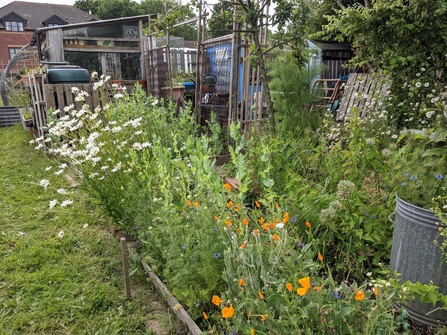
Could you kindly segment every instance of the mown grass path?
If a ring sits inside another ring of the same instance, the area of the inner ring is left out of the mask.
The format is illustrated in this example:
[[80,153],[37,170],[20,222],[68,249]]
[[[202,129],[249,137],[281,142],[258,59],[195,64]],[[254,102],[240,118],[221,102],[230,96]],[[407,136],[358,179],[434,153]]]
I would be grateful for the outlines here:
[[[183,334],[163,300],[153,289],[152,284],[147,283],[146,275],[136,264],[132,264],[132,299],[127,301],[124,294],[119,244],[107,231],[107,218],[93,199],[88,196],[81,186],[67,187],[67,180],[63,174],[56,176],[60,163],[47,157],[27,143],[33,138],[19,126],[0,129],[0,334],[64,334],[105,334]],[[42,179],[48,179],[51,183],[46,189],[39,184]],[[74,204],[61,207],[62,200],[72,200]],[[57,199],[59,204],[50,210],[49,202]],[[68,193],[62,195],[56,192],[62,188]]]

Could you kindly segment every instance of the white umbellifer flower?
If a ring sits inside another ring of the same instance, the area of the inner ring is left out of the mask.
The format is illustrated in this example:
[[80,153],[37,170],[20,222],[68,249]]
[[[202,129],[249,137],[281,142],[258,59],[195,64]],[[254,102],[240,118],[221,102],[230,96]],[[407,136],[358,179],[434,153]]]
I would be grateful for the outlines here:
[[142,134],[144,132],[141,130],[137,131],[133,134],[136,135],[137,135],[137,136]]
[[71,90],[72,93],[75,94],[79,93],[80,89],[76,87],[72,87]]
[[104,165],[106,166],[102,166],[101,169],[103,171],[107,170],[109,167],[110,166]]
[[52,112],[53,117],[54,116],[58,115],[60,112],[60,110],[58,109]]
[[153,106],[159,105],[158,104],[158,100],[156,99],[157,100],[153,100],[155,101],[150,104]]
[[44,187],[46,190],[47,188],[50,184],[50,181],[46,179],[42,179],[40,182],[40,186]]
[[150,147],[152,146],[152,144],[148,142],[145,142],[141,144],[142,149],[143,148]]
[[81,227],[84,229],[88,228],[89,224],[88,226],[88,223],[86,223]]
[[98,76],[98,72],[97,71],[93,71],[91,74],[92,78],[97,78]]
[[65,200],[61,203],[61,207],[65,207],[69,205],[72,205],[73,203],[73,201],[71,200]]
[[58,175],[62,175],[60,174],[64,173],[64,170],[62,169],[57,171],[53,174]]
[[48,171],[52,169],[52,166],[48,166],[50,167],[46,167],[45,170],[46,171]]
[[117,133],[122,131],[122,127],[121,126],[117,126],[111,129],[112,134],[113,133]]
[[49,208],[51,209],[55,207],[58,202],[56,199],[54,199],[50,201],[49,204]]
[[119,99],[124,98],[124,95],[120,93],[118,93],[114,95],[114,99]]
[[26,234],[24,232],[20,231],[17,233],[17,236],[25,236]]
[[59,239],[60,238],[63,238],[65,234],[63,230],[59,231],[57,235]]
[[68,193],[65,189],[61,188],[57,190],[57,193],[64,195]]
[[284,225],[283,223],[278,223],[277,225],[276,223],[276,228],[281,229],[283,229]]

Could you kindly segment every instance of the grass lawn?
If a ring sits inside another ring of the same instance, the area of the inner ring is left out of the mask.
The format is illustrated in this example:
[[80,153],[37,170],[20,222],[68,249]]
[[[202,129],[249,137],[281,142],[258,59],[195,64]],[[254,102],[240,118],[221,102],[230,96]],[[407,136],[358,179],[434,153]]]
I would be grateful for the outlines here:
[[[67,179],[64,175],[56,176],[60,164],[28,144],[32,137],[18,125],[11,128],[0,128],[0,184],[0,276],[0,334],[105,334],[186,334],[175,321],[163,299],[154,291],[152,284],[147,282],[146,276],[136,263],[131,264],[132,276],[132,300],[127,300],[124,294],[119,243],[107,231],[108,219],[93,199],[89,198],[80,185],[67,187]],[[52,199],[73,199],[73,204],[61,208],[62,200],[51,210],[49,204]],[[51,183],[47,189],[40,185],[41,179],[50,179]],[[62,196],[55,191],[63,187],[69,193]]]

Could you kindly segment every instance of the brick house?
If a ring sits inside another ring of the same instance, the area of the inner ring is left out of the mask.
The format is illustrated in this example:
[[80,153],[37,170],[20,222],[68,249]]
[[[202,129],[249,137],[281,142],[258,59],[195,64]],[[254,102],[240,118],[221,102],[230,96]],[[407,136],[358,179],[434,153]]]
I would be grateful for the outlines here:
[[[0,8],[0,73],[4,71],[10,60],[20,49],[31,41],[34,31],[39,28],[48,27],[93,21],[97,21],[96,17],[78,8],[68,5],[63,5],[38,3],[19,1],[14,1]],[[11,70],[12,73],[17,72],[24,66],[31,68],[39,65],[38,61],[35,55],[37,51],[32,51],[27,58],[17,63],[15,67]]]

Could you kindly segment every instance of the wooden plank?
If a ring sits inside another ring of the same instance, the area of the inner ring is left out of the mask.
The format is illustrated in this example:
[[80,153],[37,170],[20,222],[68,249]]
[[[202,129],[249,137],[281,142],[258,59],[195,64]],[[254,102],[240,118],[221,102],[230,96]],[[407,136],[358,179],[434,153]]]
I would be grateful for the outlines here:
[[123,271],[124,283],[124,287],[127,299],[131,299],[131,291],[130,284],[129,267],[128,260],[127,245],[126,238],[121,236],[120,241],[121,251],[122,261]]
[[141,263],[144,269],[152,280],[155,286],[158,291],[167,301],[168,305],[181,322],[187,326],[189,330],[191,335],[199,335],[203,333],[187,313],[183,307],[169,291],[163,283],[158,277],[152,270],[147,263],[142,260],[141,259]]

